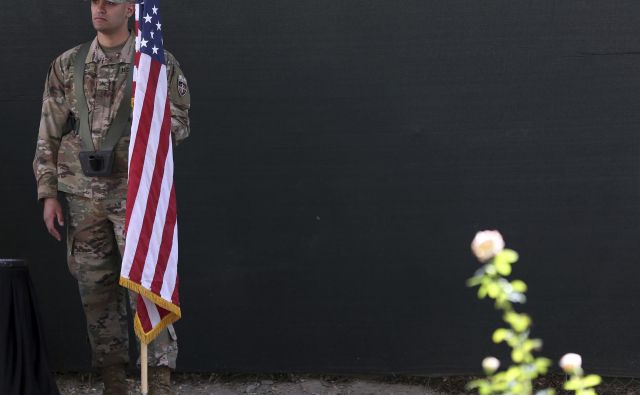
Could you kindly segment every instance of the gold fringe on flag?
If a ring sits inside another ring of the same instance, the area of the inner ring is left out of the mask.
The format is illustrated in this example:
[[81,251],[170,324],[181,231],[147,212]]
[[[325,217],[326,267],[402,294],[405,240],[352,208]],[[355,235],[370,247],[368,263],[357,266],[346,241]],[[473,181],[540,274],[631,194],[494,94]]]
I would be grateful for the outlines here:
[[170,312],[150,331],[145,333],[137,313],[136,313],[134,321],[134,330],[141,342],[148,344],[154,340],[160,333],[164,329],[176,321],[181,318],[181,311],[180,307],[162,298],[156,294],[145,288],[141,285],[126,278],[121,276],[119,280],[120,285],[133,291],[152,301],[155,304]]

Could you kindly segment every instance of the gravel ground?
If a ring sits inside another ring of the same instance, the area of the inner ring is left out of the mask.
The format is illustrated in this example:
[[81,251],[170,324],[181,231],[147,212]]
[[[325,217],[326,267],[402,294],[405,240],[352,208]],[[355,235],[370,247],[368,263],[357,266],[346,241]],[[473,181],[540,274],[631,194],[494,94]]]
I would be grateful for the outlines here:
[[[448,380],[443,378],[434,379],[422,378],[418,379],[402,378],[376,377],[367,378],[287,375],[268,376],[228,375],[222,376],[214,374],[205,375],[201,374],[173,374],[174,390],[180,395],[202,395],[206,394],[225,395],[247,394],[256,395],[270,395],[274,394],[291,395],[362,395],[377,394],[400,395],[458,395],[459,391],[443,391],[443,386]],[[103,385],[99,378],[93,374],[57,374],[57,382],[62,395],[97,395],[102,393]],[[130,394],[139,394],[139,378],[129,377]],[[458,384],[453,384],[455,389]]]
[[[461,376],[429,378],[425,377],[385,376],[357,377],[280,374],[276,375],[249,375],[185,374],[173,374],[174,388],[177,395],[202,395],[206,394],[225,395],[245,394],[250,395],[379,395],[464,395],[464,385],[473,378]],[[103,384],[96,375],[73,373],[55,375],[62,395],[102,395]],[[597,387],[598,395],[640,395],[640,379],[628,378],[605,378],[602,384]],[[567,395],[571,393],[561,390],[565,377],[557,374],[544,377],[537,381],[536,388],[555,388],[558,395]],[[128,381],[131,395],[139,394],[139,378],[130,375]]]

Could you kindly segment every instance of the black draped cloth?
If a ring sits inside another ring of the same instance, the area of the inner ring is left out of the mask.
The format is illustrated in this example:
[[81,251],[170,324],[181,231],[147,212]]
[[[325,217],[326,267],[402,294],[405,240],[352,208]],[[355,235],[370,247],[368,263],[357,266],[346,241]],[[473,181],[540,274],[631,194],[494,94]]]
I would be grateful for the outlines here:
[[33,287],[25,260],[6,260],[0,259],[0,395],[59,395],[55,380],[49,369],[44,336],[40,327],[40,319]]

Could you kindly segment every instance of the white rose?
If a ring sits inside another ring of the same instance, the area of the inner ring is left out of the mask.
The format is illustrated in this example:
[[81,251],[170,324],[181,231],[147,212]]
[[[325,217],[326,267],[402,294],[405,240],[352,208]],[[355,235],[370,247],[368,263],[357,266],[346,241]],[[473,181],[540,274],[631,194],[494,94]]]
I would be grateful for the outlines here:
[[483,370],[484,370],[486,374],[491,374],[495,372],[499,368],[500,364],[500,362],[497,358],[493,357],[487,357],[483,359],[482,364]]
[[501,235],[498,231],[495,230],[491,231],[482,231],[477,233],[471,244],[471,248],[474,254],[481,262],[485,262],[489,260],[504,249],[505,245],[504,241]]
[[573,353],[567,353],[560,359],[559,364],[560,366],[565,372],[570,373],[574,372],[576,369],[580,369],[582,364],[582,359],[580,355]]

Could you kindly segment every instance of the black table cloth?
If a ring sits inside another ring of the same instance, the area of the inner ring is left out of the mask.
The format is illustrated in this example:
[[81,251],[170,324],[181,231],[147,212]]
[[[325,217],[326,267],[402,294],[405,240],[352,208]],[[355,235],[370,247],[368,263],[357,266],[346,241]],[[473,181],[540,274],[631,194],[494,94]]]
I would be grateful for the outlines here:
[[35,294],[26,263],[22,260],[0,259],[0,395],[42,395],[59,394],[55,381],[49,369],[44,336],[41,330],[39,315]]

